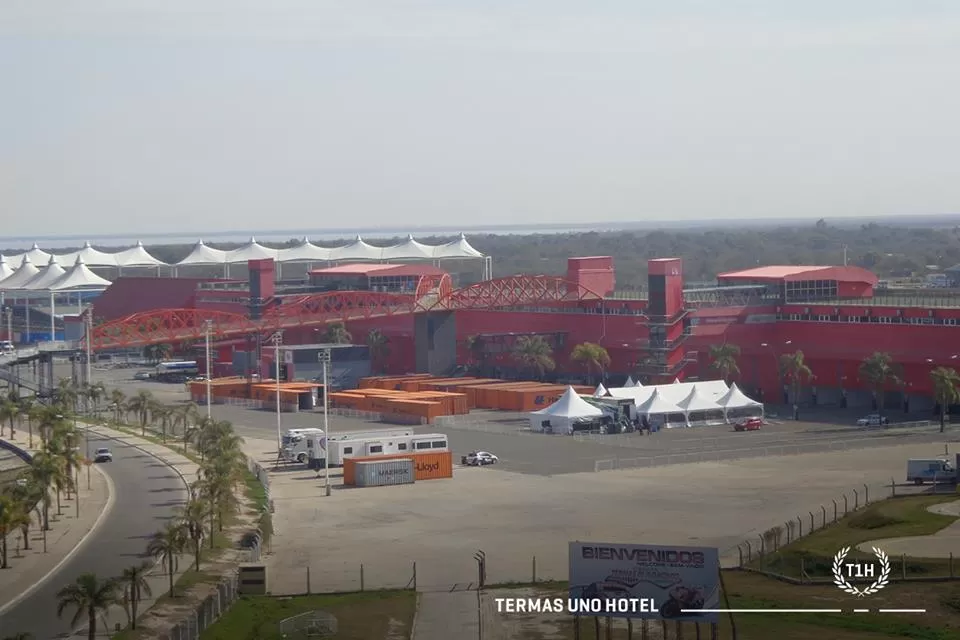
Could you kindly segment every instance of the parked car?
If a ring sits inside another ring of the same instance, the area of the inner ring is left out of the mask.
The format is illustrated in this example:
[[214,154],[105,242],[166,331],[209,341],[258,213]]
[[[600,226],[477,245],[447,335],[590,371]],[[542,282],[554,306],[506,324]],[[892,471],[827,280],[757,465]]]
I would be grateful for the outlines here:
[[889,420],[887,417],[876,414],[871,414],[857,420],[857,426],[877,426],[889,424]]
[[141,371],[134,374],[134,380],[148,380],[152,378],[151,372]]
[[108,448],[98,448],[95,453],[94,462],[99,463],[108,462],[112,462],[112,454]]
[[474,466],[484,466],[497,463],[499,460],[497,456],[491,453],[483,451],[476,451],[461,457],[461,462],[463,465]]
[[758,430],[762,427],[763,421],[761,418],[754,417],[741,420],[734,424],[734,429],[739,432]]

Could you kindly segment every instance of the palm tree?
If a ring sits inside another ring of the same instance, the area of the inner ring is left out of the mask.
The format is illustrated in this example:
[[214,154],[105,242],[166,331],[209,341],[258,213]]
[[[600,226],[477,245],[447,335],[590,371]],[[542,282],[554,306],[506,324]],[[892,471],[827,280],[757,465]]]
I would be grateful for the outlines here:
[[555,363],[552,357],[552,346],[541,336],[521,336],[515,344],[513,352],[514,357],[522,369],[531,371],[536,378],[542,379],[546,372],[555,370]]
[[940,422],[940,433],[945,432],[946,417],[949,406],[960,403],[960,375],[953,368],[937,367],[930,372],[931,379],[933,383],[935,397],[939,406]]
[[871,387],[878,414],[882,416],[884,405],[884,391],[887,385],[891,383],[895,384],[901,380],[900,368],[888,353],[876,352],[864,359],[859,368],[859,379]]
[[173,417],[173,408],[156,403],[151,409],[151,416],[154,421],[160,423],[161,437],[162,442],[166,443],[167,433]]
[[181,523],[173,522],[167,524],[163,529],[155,533],[148,544],[147,551],[153,558],[165,561],[169,579],[169,596],[174,598],[174,579],[178,561],[178,554],[183,552],[186,538],[184,528]]
[[152,593],[149,583],[147,580],[147,575],[151,567],[149,563],[144,562],[137,565],[132,565],[124,570],[119,580],[123,586],[124,600],[130,604],[130,623],[131,629],[136,629],[136,623],[139,603],[142,602],[144,596],[151,597]]
[[323,341],[330,344],[350,344],[353,338],[343,322],[333,322],[328,324],[323,334]]
[[20,414],[20,408],[17,403],[9,398],[0,399],[0,437],[3,437],[3,431],[4,421],[8,421],[10,429],[10,435],[11,439],[15,437],[15,421]]
[[713,361],[711,366],[718,371],[725,382],[732,376],[738,375],[740,371],[736,358],[740,355],[741,351],[738,345],[727,343],[710,346],[710,356]]
[[[195,570],[200,571],[201,552],[204,534],[205,522],[209,514],[208,504],[194,496],[180,511],[178,515],[186,530],[187,535],[191,541],[195,558]],[[195,496],[198,492],[198,488],[191,487],[191,493]],[[211,528],[211,542],[213,539],[213,532]]]
[[595,343],[585,342],[575,346],[571,353],[571,359],[584,365],[587,370],[588,378],[592,380],[592,368],[598,369],[602,382],[605,369],[610,365],[611,359],[606,349],[602,346]]
[[151,410],[154,404],[154,400],[152,395],[149,391],[141,390],[133,397],[128,402],[126,406],[127,411],[136,415],[142,431],[142,435],[145,435],[145,431]]
[[63,473],[62,464],[56,457],[47,452],[40,452],[33,456],[28,474],[28,482],[32,482],[41,493],[42,515],[42,529],[48,531],[50,527],[49,522],[49,511],[51,504],[50,490],[54,487],[58,477]]
[[804,354],[800,349],[791,354],[783,354],[781,357],[781,368],[784,374],[784,378],[790,385],[793,397],[794,413],[794,419],[799,421],[799,400],[801,391],[804,383],[810,381],[814,376],[810,368],[806,365]]
[[197,422],[198,416],[198,405],[192,402],[178,405],[172,409],[172,423],[175,435],[177,426],[182,428],[184,435],[189,428]]
[[18,403],[19,407],[19,414],[26,419],[28,428],[28,448],[33,449],[33,432],[32,428],[33,422],[39,415],[38,406],[33,396],[26,396],[19,399]]
[[[24,550],[30,550],[30,540],[29,536],[32,519],[31,511],[34,505],[40,504],[42,500],[42,491],[27,477],[23,477],[24,481],[9,488],[9,493],[15,502],[15,509],[18,514],[17,519]],[[38,517],[42,519],[42,514]]]
[[122,415],[126,402],[125,394],[121,390],[115,389],[110,392],[110,402],[114,409],[114,418],[117,423],[122,422]]
[[74,608],[75,612],[70,625],[77,625],[85,615],[88,621],[88,640],[96,640],[97,622],[97,616],[105,614],[110,606],[119,602],[117,582],[113,579],[100,580],[94,573],[84,573],[78,577],[74,583],[66,586],[57,593],[57,614],[60,618],[68,608]]
[[389,338],[377,329],[373,329],[367,335],[366,341],[369,351],[371,360],[379,365],[377,369],[382,370],[386,357],[389,356]]
[[57,389],[53,391],[55,403],[64,407],[75,413],[77,408],[77,404],[79,396],[79,392],[73,380],[69,378],[60,378]]
[[8,534],[18,529],[22,525],[20,515],[22,511],[19,504],[11,495],[5,493],[0,495],[0,569],[4,569],[8,568]]

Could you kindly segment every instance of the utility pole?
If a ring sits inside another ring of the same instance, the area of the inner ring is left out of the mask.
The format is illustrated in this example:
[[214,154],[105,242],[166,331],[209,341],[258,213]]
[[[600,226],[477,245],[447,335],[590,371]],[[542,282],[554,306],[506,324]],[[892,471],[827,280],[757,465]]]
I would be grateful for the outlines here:
[[280,398],[281,389],[280,378],[280,348],[282,341],[282,331],[278,331],[271,336],[270,341],[274,344],[275,354],[276,402],[276,418],[277,434],[278,452],[282,449],[281,401]]
[[318,358],[322,365],[323,399],[323,419],[324,441],[324,473],[325,495],[329,497],[331,494],[331,489],[329,477],[329,463],[330,437],[328,413],[328,368],[331,356],[331,350],[326,348],[319,351]]
[[206,390],[206,416],[208,421],[212,420],[211,391],[212,384],[211,380],[212,376],[211,363],[211,346],[210,342],[212,325],[212,321],[208,319],[204,322],[205,334],[205,350],[206,372],[206,382],[205,386]]
[[85,354],[86,358],[85,369],[86,381],[87,385],[92,385],[92,380],[91,376],[92,368],[91,364],[92,356],[92,347],[91,343],[92,339],[93,307],[92,305],[87,308],[85,320],[85,333],[86,337],[85,342]]

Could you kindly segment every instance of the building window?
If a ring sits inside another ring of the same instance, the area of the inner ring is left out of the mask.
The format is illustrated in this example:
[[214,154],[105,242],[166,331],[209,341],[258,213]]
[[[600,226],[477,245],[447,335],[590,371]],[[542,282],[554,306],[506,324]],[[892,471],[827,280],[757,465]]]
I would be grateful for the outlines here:
[[407,450],[407,444],[405,443],[399,443],[398,446],[398,450],[403,451]]
[[351,447],[344,447],[343,454],[345,455],[354,453],[353,452],[353,448]]
[[446,448],[447,446],[447,442],[445,441],[433,441],[431,444],[432,448]]
[[371,454],[375,454],[382,453],[383,449],[382,445],[374,445],[370,447],[370,452]]
[[956,326],[957,322],[957,319],[953,318],[946,318],[942,320],[944,325],[952,326]]
[[429,442],[417,442],[414,447],[418,450],[427,449],[431,448],[431,443]]

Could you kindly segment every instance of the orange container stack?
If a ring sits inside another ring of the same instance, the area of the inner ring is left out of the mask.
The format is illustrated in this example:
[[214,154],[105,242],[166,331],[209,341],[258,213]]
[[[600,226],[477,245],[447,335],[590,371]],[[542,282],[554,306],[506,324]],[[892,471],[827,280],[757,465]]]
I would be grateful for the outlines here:
[[344,485],[355,486],[356,482],[356,462],[381,461],[399,459],[413,459],[415,469],[415,481],[446,478],[452,478],[453,474],[452,453],[447,451],[445,452],[398,454],[351,458],[344,459],[343,471]]

